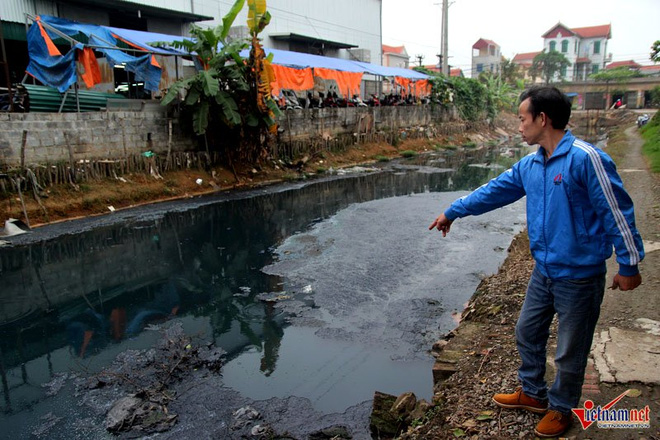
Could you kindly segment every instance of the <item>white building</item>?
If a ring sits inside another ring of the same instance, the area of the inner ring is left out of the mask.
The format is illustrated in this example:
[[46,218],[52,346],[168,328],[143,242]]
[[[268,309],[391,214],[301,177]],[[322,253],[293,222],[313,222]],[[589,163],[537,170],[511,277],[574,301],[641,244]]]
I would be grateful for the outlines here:
[[500,46],[496,43],[490,40],[480,38],[472,47],[473,51],[472,60],[471,77],[474,78],[483,72],[490,72],[494,74],[499,74],[501,63],[501,53]]
[[611,36],[611,24],[571,29],[562,24],[558,23],[543,35],[545,52],[556,51],[564,55],[571,64],[560,73],[559,80],[574,81],[585,81],[591,73],[596,73],[603,69],[611,57],[607,55],[607,44]]

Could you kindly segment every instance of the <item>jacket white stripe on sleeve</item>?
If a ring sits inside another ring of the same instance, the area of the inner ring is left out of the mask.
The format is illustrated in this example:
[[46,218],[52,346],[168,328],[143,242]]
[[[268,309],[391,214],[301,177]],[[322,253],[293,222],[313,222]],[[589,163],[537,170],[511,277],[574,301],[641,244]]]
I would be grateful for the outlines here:
[[634,242],[633,235],[616,199],[609,179],[598,152],[590,145],[578,139],[576,139],[573,145],[585,151],[588,155],[596,172],[601,189],[602,189],[621,235],[630,256],[630,261],[629,265],[633,266],[638,264],[640,260],[640,256]]

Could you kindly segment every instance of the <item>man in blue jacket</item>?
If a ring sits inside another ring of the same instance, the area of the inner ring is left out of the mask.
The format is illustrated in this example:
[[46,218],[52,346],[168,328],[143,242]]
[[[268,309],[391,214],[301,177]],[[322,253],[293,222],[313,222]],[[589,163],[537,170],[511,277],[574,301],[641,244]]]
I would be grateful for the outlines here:
[[[478,215],[506,205],[526,196],[527,226],[531,249],[535,265],[516,327],[517,348],[522,361],[517,374],[521,385],[513,394],[496,394],[492,400],[501,407],[522,409],[545,414],[534,430],[539,437],[554,437],[564,432],[571,423],[571,409],[578,406],[589,352],[605,288],[606,261],[611,255],[614,247],[619,268],[611,287],[625,291],[634,289],[642,283],[637,264],[644,258],[642,240],[635,226],[633,202],[625,190],[611,158],[601,150],[577,138],[565,128],[572,112],[570,102],[556,87],[532,87],[521,94],[519,110],[519,130],[524,141],[531,145],[539,144],[538,150],[522,159],[511,168],[470,194],[457,200],[431,224],[430,229],[437,228],[446,237],[454,220],[469,215]],[[558,320],[555,380],[549,390],[545,381],[546,349],[550,326],[555,312]]]

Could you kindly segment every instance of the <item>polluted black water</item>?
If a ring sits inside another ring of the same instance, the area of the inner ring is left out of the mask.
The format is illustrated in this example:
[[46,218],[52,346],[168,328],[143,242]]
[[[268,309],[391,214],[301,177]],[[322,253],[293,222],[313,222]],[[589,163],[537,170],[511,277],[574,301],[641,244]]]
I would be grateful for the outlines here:
[[373,168],[355,168],[335,176],[161,204],[45,227],[9,239],[10,244],[0,247],[0,370],[2,382],[0,430],[8,438],[108,438],[103,422],[111,403],[77,391],[72,378],[89,377],[110,365],[117,357],[152,347],[162,337],[161,330],[175,323],[198,342],[221,348],[226,353],[221,373],[198,383],[191,381],[172,405],[178,414],[178,423],[160,438],[193,438],[205,433],[213,438],[238,438],[245,433],[232,419],[240,409],[255,408],[270,426],[297,439],[334,424],[345,426],[354,438],[367,438],[370,400],[376,390],[395,395],[408,391],[428,400],[432,391],[430,346],[456,325],[456,318],[483,276],[494,273],[505,257],[510,239],[524,227],[524,205],[520,202],[490,214],[458,221],[447,238],[426,228],[451,201],[500,173],[513,159],[500,156],[500,149],[434,153]]

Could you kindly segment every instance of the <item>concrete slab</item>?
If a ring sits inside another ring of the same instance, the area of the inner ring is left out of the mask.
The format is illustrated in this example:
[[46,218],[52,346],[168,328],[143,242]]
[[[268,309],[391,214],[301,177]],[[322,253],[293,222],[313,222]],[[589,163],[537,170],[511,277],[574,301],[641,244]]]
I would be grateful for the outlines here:
[[641,317],[637,322],[638,326],[646,331],[629,330],[612,327],[601,332],[595,336],[592,351],[595,367],[599,374],[601,382],[619,383],[638,382],[650,384],[660,384],[660,339],[657,334],[660,323]]
[[643,240],[644,249],[646,254],[659,250],[660,250],[660,242]]

